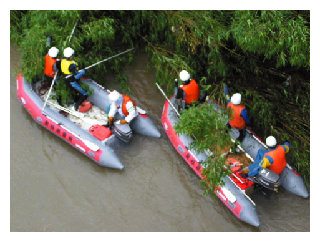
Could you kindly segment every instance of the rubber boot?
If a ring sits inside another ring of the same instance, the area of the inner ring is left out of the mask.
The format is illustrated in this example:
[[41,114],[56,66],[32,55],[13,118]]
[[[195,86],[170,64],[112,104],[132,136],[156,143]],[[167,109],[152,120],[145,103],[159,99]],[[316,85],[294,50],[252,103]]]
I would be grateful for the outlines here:
[[74,108],[77,112],[78,110],[80,105],[87,99],[88,95],[86,95],[80,94],[80,97],[76,103],[75,102]]

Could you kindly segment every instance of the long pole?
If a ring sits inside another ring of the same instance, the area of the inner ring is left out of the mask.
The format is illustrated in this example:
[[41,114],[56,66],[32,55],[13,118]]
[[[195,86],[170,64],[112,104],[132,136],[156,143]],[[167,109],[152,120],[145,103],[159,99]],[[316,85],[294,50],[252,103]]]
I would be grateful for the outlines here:
[[[96,63],[92,65],[85,68],[84,69],[86,70],[94,66],[106,61],[118,56],[130,51],[136,48],[131,48],[133,49],[130,49],[121,53],[120,53],[116,55],[103,60]],[[66,79],[72,76],[73,75],[69,75],[65,77],[67,78]]]
[[50,101],[47,102],[54,107],[56,107],[56,108],[66,112],[78,118],[83,118],[84,116],[85,115],[81,113],[76,111],[71,110],[61,106]]
[[45,107],[47,102],[52,90],[54,82],[55,82],[57,75],[57,73],[55,73],[55,75],[53,79],[48,93],[44,104],[42,110],[43,111]]
[[66,112],[80,119],[86,123],[92,125],[96,124],[96,120],[85,117],[84,118],[84,114],[81,113],[76,111],[71,110],[67,108],[61,106],[50,101],[48,101],[49,104],[58,109]]
[[166,99],[175,111],[176,112],[178,116],[180,116],[179,112],[178,112],[172,103],[168,98],[164,92],[158,84],[156,82],[156,84],[158,88],[162,93]]
[[70,42],[71,39],[75,30],[78,20],[78,18],[76,22],[76,23],[70,35],[68,42]]

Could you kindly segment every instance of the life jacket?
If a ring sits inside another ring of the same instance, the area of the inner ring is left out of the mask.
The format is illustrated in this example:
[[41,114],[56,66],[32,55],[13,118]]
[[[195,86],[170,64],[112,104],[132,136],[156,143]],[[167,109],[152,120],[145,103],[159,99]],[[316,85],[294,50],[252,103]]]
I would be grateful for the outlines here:
[[281,146],[277,146],[277,148],[276,149],[266,153],[264,156],[265,158],[268,154],[268,156],[272,157],[273,161],[273,164],[272,164],[267,168],[273,171],[278,174],[279,174],[282,172],[286,165],[287,164],[285,154],[285,149]]
[[186,94],[185,99],[186,104],[192,104],[192,102],[197,101],[198,101],[200,90],[198,85],[194,79],[191,79],[189,84],[188,85],[184,85],[181,87],[180,87],[185,93]]
[[245,128],[245,122],[244,118],[240,116],[243,109],[245,109],[245,106],[241,104],[237,105],[235,105],[231,102],[230,102],[227,107],[232,109],[234,113],[231,113],[231,118],[229,122],[230,126],[236,129],[240,130]]
[[47,76],[52,77],[54,77],[55,73],[53,67],[57,60],[51,57],[47,54],[45,58],[45,65],[44,72]]
[[130,100],[133,104],[135,108],[136,106],[136,104],[129,96],[122,94],[123,99],[122,108],[122,113],[126,116],[130,115],[129,114],[129,113],[126,107],[126,105]]
[[67,75],[74,74],[70,72],[69,69],[69,68],[71,64],[75,64],[77,67],[78,70],[79,68],[76,62],[72,60],[63,59],[61,62],[61,69],[62,73]]

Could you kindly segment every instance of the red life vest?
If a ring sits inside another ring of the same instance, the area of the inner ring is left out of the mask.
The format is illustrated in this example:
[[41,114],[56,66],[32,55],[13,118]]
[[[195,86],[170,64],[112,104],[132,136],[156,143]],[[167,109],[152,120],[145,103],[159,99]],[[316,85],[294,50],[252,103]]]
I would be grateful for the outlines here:
[[192,104],[193,101],[198,101],[199,95],[200,90],[198,85],[194,79],[191,79],[189,84],[188,85],[184,85],[181,87],[180,87],[185,93],[186,94],[185,99],[186,104]]
[[53,67],[57,60],[51,57],[47,54],[45,58],[45,67],[44,72],[47,76],[52,77],[54,77],[55,73],[53,69]]
[[229,122],[230,126],[236,129],[240,130],[245,128],[245,122],[244,118],[240,116],[241,113],[244,108],[245,110],[245,106],[241,104],[237,105],[235,105],[231,102],[230,102],[227,107],[232,109],[234,113],[231,114],[231,118]]
[[128,109],[127,111],[126,105],[130,100],[136,108],[136,104],[129,96],[122,94],[123,100],[122,107],[122,111],[125,116],[128,116],[129,114]]
[[265,158],[268,154],[273,160],[273,164],[272,164],[267,168],[273,171],[278,174],[279,174],[282,172],[286,165],[287,164],[285,154],[285,150],[282,146],[278,146],[276,149],[266,153],[264,156]]

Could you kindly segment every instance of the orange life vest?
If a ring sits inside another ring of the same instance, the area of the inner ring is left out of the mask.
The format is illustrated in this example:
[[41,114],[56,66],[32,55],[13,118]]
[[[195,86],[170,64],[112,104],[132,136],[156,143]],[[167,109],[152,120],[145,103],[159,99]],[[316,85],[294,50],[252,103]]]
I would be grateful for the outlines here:
[[230,102],[227,107],[232,109],[234,113],[231,114],[231,118],[229,122],[230,126],[236,129],[240,130],[245,128],[245,122],[244,118],[240,116],[241,113],[244,108],[245,110],[245,106],[241,104],[237,105],[235,105],[231,102]]
[[199,95],[200,90],[198,85],[194,79],[191,79],[189,84],[188,85],[184,85],[181,87],[180,87],[185,93],[186,94],[185,99],[186,104],[192,104],[193,101],[198,101]]
[[285,154],[285,150],[282,146],[278,146],[276,149],[266,153],[264,156],[265,158],[268,154],[273,160],[273,164],[272,164],[267,168],[273,171],[278,174],[279,174],[282,172],[286,165],[287,164]]
[[47,76],[52,77],[54,77],[55,73],[53,69],[53,67],[57,60],[51,57],[47,54],[45,58],[45,67],[44,72]]
[[130,115],[129,114],[128,109],[127,111],[126,105],[130,100],[136,108],[136,104],[129,96],[122,94],[123,99],[122,108],[122,113],[126,116]]

